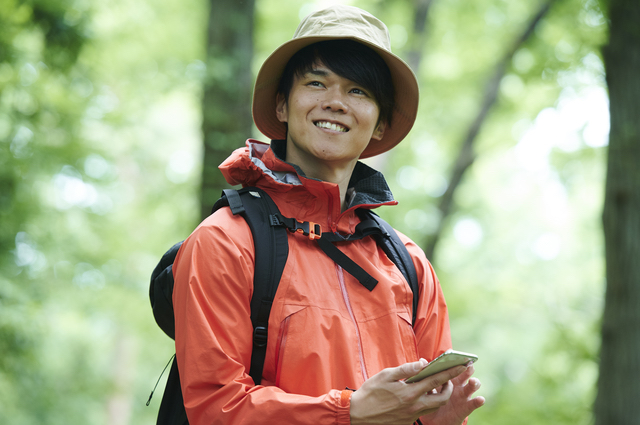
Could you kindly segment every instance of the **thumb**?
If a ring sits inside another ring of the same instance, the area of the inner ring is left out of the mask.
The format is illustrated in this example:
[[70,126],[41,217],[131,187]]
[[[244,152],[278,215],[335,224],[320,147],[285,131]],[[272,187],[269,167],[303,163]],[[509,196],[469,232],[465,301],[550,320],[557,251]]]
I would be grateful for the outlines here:
[[428,361],[422,358],[419,360],[414,362],[406,363],[394,368],[389,368],[389,379],[393,381],[397,381],[409,378],[415,375],[428,365]]

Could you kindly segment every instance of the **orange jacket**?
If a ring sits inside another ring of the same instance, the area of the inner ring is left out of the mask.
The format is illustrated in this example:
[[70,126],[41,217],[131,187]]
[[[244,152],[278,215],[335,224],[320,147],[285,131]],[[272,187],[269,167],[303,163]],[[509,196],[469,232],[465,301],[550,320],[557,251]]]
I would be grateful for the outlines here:
[[[424,358],[431,360],[451,346],[446,304],[434,271],[421,250],[404,235],[400,235],[413,258],[421,286],[416,324],[411,326],[412,292],[400,272],[371,238],[341,244],[339,248],[379,282],[371,292],[338,266],[318,248],[315,242],[300,234],[289,233],[289,256],[270,314],[267,352],[261,385],[255,386],[248,373],[252,348],[252,325],[250,319],[250,301],[253,287],[254,249],[251,233],[244,219],[223,208],[203,221],[181,247],[173,267],[175,282],[173,297],[176,326],[176,352],[186,411],[191,425],[263,423],[328,424],[349,424],[349,392],[345,388],[357,389],[368,378],[385,368]],[[249,140],[246,148],[236,150],[220,167],[228,183],[259,186],[270,194],[283,215],[321,224],[323,231],[352,233],[359,220],[354,212],[355,205],[342,213],[338,185],[302,177],[294,167],[278,159],[268,145]],[[396,204],[381,176],[363,164],[359,164],[352,180],[356,192],[351,201],[370,207]]]

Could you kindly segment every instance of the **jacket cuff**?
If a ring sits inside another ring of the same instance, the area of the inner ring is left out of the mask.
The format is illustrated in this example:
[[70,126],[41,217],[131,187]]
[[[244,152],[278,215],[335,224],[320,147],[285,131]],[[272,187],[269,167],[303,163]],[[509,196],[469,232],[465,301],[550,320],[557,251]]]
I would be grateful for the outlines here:
[[340,397],[338,403],[337,415],[336,419],[336,423],[339,424],[350,425],[350,402],[353,391],[346,389],[340,392]]

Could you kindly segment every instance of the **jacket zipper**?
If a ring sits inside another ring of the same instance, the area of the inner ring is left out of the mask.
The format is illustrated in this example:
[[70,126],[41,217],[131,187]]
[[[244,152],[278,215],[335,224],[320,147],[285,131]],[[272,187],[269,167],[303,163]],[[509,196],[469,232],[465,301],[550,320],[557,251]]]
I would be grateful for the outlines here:
[[[361,337],[358,324],[357,322],[351,305],[344,278],[344,272],[342,267],[336,264],[336,269],[339,282],[344,301],[355,330],[360,365],[364,381],[368,380],[368,374],[365,365],[364,356]],[[328,219],[332,232],[337,232],[337,227],[336,223],[333,219],[334,200],[332,196],[329,196],[329,215]],[[339,209],[341,209],[340,205]]]
[[355,318],[351,305],[345,283],[344,278],[344,273],[342,267],[336,264],[336,268],[342,294],[348,311],[355,328],[359,359],[363,377],[364,382],[368,379],[368,375],[366,369],[364,360],[364,356],[361,337],[359,330],[358,324]]

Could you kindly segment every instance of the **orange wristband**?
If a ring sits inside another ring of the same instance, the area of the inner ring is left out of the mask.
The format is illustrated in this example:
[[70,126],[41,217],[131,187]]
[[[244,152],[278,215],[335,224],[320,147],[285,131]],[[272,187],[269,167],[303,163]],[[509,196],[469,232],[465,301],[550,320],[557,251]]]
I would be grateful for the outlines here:
[[346,406],[349,404],[351,396],[353,392],[354,391],[349,389],[345,389],[341,391],[341,395],[340,402],[342,406]]

